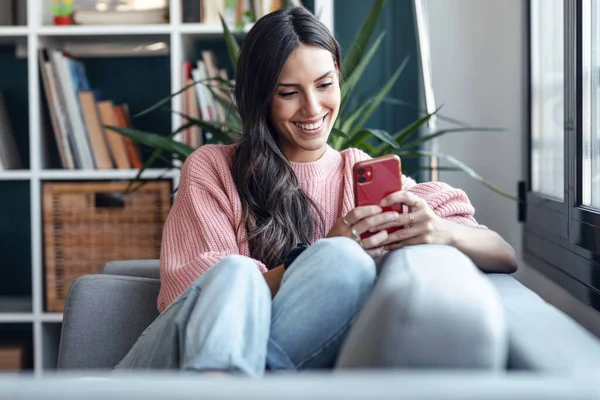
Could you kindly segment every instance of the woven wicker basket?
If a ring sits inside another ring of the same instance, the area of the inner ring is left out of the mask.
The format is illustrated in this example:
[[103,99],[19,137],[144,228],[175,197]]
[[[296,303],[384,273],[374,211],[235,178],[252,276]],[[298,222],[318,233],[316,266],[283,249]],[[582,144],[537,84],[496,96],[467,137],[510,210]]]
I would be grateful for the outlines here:
[[170,180],[159,180],[149,182],[132,193],[124,194],[129,182],[43,182],[43,204],[46,312],[62,312],[70,285],[81,275],[99,273],[103,265],[108,261],[135,259],[153,259],[159,257],[160,251],[162,228],[171,206],[171,198],[172,184]]

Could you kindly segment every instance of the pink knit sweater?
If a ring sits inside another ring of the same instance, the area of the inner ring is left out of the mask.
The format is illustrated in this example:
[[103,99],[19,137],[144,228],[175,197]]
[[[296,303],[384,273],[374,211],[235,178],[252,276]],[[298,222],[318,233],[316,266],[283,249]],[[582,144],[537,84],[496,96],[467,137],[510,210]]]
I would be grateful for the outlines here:
[[[164,227],[161,252],[161,287],[158,299],[158,308],[161,312],[194,281],[222,258],[234,254],[249,256],[249,249],[246,242],[247,234],[242,218],[242,206],[230,171],[232,146],[214,145],[204,145],[189,156],[182,169],[177,196]],[[357,149],[350,149],[338,152],[329,147],[319,160],[309,163],[291,163],[303,190],[321,207],[328,231],[340,217],[353,208],[352,167],[356,162],[370,158],[367,154]],[[424,199],[437,215],[463,225],[481,227],[474,218],[474,209],[463,191],[440,182],[418,183],[407,177],[403,177],[403,188]],[[254,260],[262,273],[268,270],[260,260]]]

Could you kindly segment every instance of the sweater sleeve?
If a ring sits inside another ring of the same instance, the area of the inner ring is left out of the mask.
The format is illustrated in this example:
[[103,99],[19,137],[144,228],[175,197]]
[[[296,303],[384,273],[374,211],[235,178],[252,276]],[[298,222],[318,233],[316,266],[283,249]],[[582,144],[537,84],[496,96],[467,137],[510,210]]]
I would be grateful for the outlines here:
[[[177,197],[165,223],[163,231],[160,262],[161,276],[161,287],[158,299],[158,308],[161,312],[199,277],[216,263],[225,257],[230,255],[247,253],[247,243],[240,243],[231,199],[224,186],[231,184],[225,162],[214,164],[210,157],[196,152],[187,160],[182,169]],[[262,262],[255,260],[258,268],[264,273],[267,269]],[[241,235],[245,240],[245,234]]]
[[487,227],[478,223],[474,217],[475,210],[464,190],[454,188],[447,184],[442,182],[430,182],[418,184],[410,178],[405,178],[404,185],[404,189],[424,199],[436,215],[459,224],[476,228],[488,229]]

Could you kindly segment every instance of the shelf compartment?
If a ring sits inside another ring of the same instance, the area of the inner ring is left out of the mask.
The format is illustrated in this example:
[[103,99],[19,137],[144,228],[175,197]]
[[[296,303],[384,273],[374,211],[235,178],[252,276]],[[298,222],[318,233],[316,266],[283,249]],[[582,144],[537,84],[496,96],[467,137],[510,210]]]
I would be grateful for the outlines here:
[[[133,116],[171,94],[171,61],[169,55],[162,55],[122,57],[105,55],[104,57],[76,57],[76,61],[69,61],[79,73],[65,72],[60,76],[60,82],[81,82],[86,91],[93,91],[92,106],[81,107],[81,98],[71,100],[72,107],[79,107],[82,112],[81,119],[65,118],[70,152],[75,160],[83,160],[91,158],[86,155],[88,144],[84,144],[87,135],[89,147],[97,161],[104,160],[104,165],[98,162],[99,166],[107,167],[106,158],[108,149],[108,166],[113,165],[111,161],[114,158],[122,169],[132,165],[137,170],[136,160],[141,160],[140,166],[151,155],[153,150],[138,146],[138,155],[133,156],[127,149],[129,145],[124,141],[119,144],[119,134],[101,129],[88,124],[93,118],[96,122],[101,115],[104,119],[100,124],[119,125],[117,118],[118,113],[117,106],[126,106],[128,116],[134,129],[165,135],[171,132],[172,116],[169,110],[157,110],[138,118]],[[46,92],[44,87],[41,107],[44,111],[42,130],[42,138],[48,145],[44,147],[47,151],[42,164],[44,169],[62,169],[68,162],[60,162],[55,131],[49,116]],[[60,54],[50,50],[64,48],[65,43],[53,43],[49,41],[42,44],[48,47],[48,53]],[[169,41],[158,37],[145,39],[166,45]],[[158,161],[151,166],[160,168],[169,166],[168,162]],[[94,154],[95,146],[101,145],[100,141],[104,142],[104,150]],[[75,123],[81,125],[81,129],[75,130],[71,128]],[[62,116],[78,114],[65,114],[64,102]],[[113,117],[106,120],[109,111]],[[71,132],[77,132],[79,136],[73,136]],[[103,169],[100,171],[111,171],[115,169]],[[111,105],[115,107],[114,114],[111,109]],[[86,165],[88,172],[91,165]],[[128,152],[124,157],[123,152]]]
[[[17,57],[17,46],[14,44],[0,44],[0,65],[2,69],[2,73],[0,76],[0,90],[4,99],[4,106],[0,111],[0,131],[5,132],[0,135],[6,135],[11,134],[17,149],[21,163],[19,169],[29,169],[29,147],[30,143],[29,132],[29,105],[28,82],[28,72],[27,59]],[[8,170],[5,165],[4,171]]]
[[[25,299],[29,302],[32,297],[32,269],[30,207],[30,181],[2,181],[0,185],[0,192],[2,196],[0,200],[0,206],[3,211],[1,216],[0,231],[0,248],[5,262],[0,263],[0,276],[4,277],[0,282],[0,299],[14,298]],[[31,311],[31,304],[18,302],[10,302],[20,311]],[[28,304],[28,310],[22,308],[24,304]]]
[[44,370],[56,370],[57,368],[58,354],[60,343],[62,324],[59,322],[44,322],[42,325],[42,346],[43,350],[42,363]]
[[31,323],[0,323],[0,372],[31,372],[33,369],[33,327]]
[[19,314],[20,315],[31,313],[33,309],[32,306],[32,298],[25,296],[0,296],[0,315],[6,315],[6,316]]

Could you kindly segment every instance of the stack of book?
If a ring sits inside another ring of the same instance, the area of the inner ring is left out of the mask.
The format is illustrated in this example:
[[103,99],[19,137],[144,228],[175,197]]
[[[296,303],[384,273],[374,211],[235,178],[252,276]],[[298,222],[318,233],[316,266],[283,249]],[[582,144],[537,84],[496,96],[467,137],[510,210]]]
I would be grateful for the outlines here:
[[185,23],[197,23],[216,24],[220,23],[219,14],[222,15],[227,23],[232,25],[237,23],[254,22],[271,11],[274,11],[289,3],[298,6],[302,5],[300,0],[224,0],[181,0],[182,21]]
[[41,48],[40,53],[40,67],[53,131],[57,144],[62,167],[66,169],[123,169],[140,168],[142,164],[139,149],[132,140],[112,130],[103,128],[107,125],[131,129],[131,121],[127,104],[114,104],[109,100],[103,99],[99,91],[91,88],[82,63],[59,50]]
[[[210,78],[221,78],[229,81],[227,71],[219,67],[218,61],[213,51],[205,49],[202,53],[202,59],[194,62],[184,61],[182,70],[184,86],[188,86],[195,82],[196,84],[187,89],[183,95],[183,113],[191,118],[214,122],[228,122],[228,113],[234,113],[232,94],[219,88],[221,84],[217,81],[205,81]],[[210,134],[204,134],[198,125],[183,132],[181,142],[195,148],[201,146],[206,140],[210,140]],[[206,84],[211,85],[209,89]]]
[[169,16],[168,12],[169,4],[167,0],[146,0],[142,1],[128,0],[122,0],[113,6],[108,6],[106,1],[98,2],[94,7],[84,4],[75,8],[73,15],[73,22],[78,25],[129,25],[152,24],[160,24],[169,22]]
[[0,170],[19,169],[23,168],[23,164],[15,140],[15,134],[9,115],[4,94],[0,91]]

